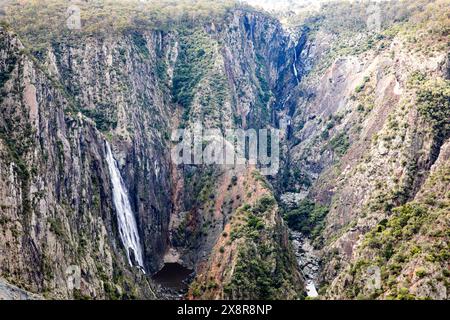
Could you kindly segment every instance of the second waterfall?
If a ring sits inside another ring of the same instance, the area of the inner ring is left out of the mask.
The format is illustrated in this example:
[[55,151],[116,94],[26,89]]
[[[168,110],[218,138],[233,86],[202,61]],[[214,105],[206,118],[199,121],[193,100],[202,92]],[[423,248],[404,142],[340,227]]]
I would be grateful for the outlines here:
[[129,261],[130,265],[137,264],[140,268],[144,269],[143,256],[136,220],[131,207],[127,192],[116,161],[113,156],[109,143],[105,141],[106,145],[107,158],[106,158],[111,178],[113,195],[113,200],[117,213],[117,217],[120,236],[126,249],[128,261]]

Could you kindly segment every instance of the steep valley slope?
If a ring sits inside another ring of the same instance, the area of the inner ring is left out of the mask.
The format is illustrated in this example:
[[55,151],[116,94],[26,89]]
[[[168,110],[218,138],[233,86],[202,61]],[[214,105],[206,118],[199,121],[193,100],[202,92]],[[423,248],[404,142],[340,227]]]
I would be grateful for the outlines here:
[[[82,30],[66,30],[66,2],[57,0],[41,1],[10,1],[0,29],[0,279],[23,289],[48,299],[160,299],[174,297],[150,278],[167,263],[178,263],[194,271],[185,298],[193,299],[305,299],[305,269],[296,260],[288,229],[299,231],[313,243],[320,262],[315,284],[322,299],[448,299],[449,282],[450,122],[449,1],[414,0],[407,3],[393,1],[381,8],[382,24],[375,30],[367,29],[368,4],[340,2],[323,5],[320,12],[272,14],[230,1],[161,2],[161,5],[111,1],[78,4],[83,13]],[[277,175],[264,177],[257,166],[179,165],[172,163],[173,129],[192,128],[197,124],[219,130],[276,128],[281,130],[281,166]],[[145,272],[129,264],[118,222],[110,170],[107,161],[107,142],[111,145],[137,224]],[[75,290],[68,281],[68,269],[79,268],[81,283]]]

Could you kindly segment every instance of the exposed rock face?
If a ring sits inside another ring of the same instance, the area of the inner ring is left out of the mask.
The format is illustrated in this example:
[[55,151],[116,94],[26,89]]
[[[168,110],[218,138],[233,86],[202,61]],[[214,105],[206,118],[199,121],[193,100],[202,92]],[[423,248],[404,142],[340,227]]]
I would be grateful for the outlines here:
[[[358,247],[367,231],[372,230],[384,219],[389,220],[393,208],[414,199],[418,191],[427,187],[425,182],[438,155],[443,152],[443,143],[449,137],[444,128],[436,129],[421,112],[419,98],[413,98],[415,94],[420,95],[419,89],[409,84],[407,76],[415,66],[421,66],[421,71],[428,75],[435,74],[438,78],[443,76],[438,68],[446,62],[446,54],[438,54],[437,61],[427,61],[410,54],[406,57],[394,40],[391,48],[396,57],[394,61],[380,54],[365,68],[369,74],[376,75],[375,82],[368,80],[367,85],[370,89],[363,90],[365,96],[370,95],[366,90],[373,90],[374,110],[363,123],[361,132],[353,136],[355,140],[340,162],[338,173],[327,171],[315,190],[319,198],[331,193],[336,200],[327,218],[327,226],[324,232],[325,243],[330,243],[324,248],[329,258],[337,247],[341,255],[339,259],[341,268],[354,259]],[[336,273],[336,262],[334,257],[326,263],[325,277],[332,280]],[[393,292],[385,292],[384,297],[389,295],[396,296],[399,289],[410,285],[400,283],[391,285]],[[419,297],[438,298],[435,295],[417,291],[413,293]],[[436,243],[445,242],[445,238],[435,239]],[[448,89],[448,80],[441,80]],[[382,70],[396,70],[391,74]],[[445,193],[449,186],[439,190]],[[427,210],[434,211],[433,206],[428,206]],[[377,262],[378,267],[382,267],[382,262]],[[448,103],[441,108],[448,108]],[[334,181],[329,185],[326,181]],[[440,86],[437,82],[432,85]],[[430,240],[429,245],[435,241]]]
[[[111,196],[111,187],[105,159],[104,137],[96,128],[92,121],[79,114],[70,114],[74,103],[68,100],[60,87],[45,74],[36,62],[26,54],[17,38],[3,29],[1,35],[2,74],[8,75],[2,87],[1,150],[1,177],[2,220],[0,267],[3,276],[12,282],[32,291],[47,294],[51,297],[67,297],[72,295],[66,282],[66,270],[72,265],[80,267],[82,278],[80,291],[74,294],[99,298],[117,293],[112,278],[121,277],[117,284],[132,286],[136,277],[128,267],[118,237]],[[152,298],[151,289],[144,286],[139,287],[137,293]]]
[[0,300],[41,300],[42,298],[34,294],[25,291],[15,286],[11,285],[4,281],[5,280],[0,279]]
[[279,209],[265,179],[256,171],[250,170],[243,174],[238,174],[236,180],[229,185],[231,199],[239,208],[227,217],[223,231],[215,245],[207,262],[201,264],[198,269],[197,278],[191,286],[188,298],[195,299],[296,299],[301,297],[304,284],[300,273],[295,266],[296,262],[285,225],[279,214]]
[[[306,43],[308,58],[317,65],[300,84],[295,112],[292,118],[292,135],[287,142],[286,170],[281,178],[280,191],[287,192],[281,197],[290,211],[295,194],[309,192],[308,199],[329,206],[329,213],[323,223],[323,230],[315,240],[315,245],[322,250],[321,292],[325,298],[420,298],[447,299],[448,283],[447,256],[448,235],[438,230],[431,232],[432,225],[448,226],[449,211],[447,174],[446,145],[449,138],[449,108],[448,49],[439,33],[432,37],[422,37],[420,41],[429,47],[414,50],[409,38],[402,33],[391,35],[386,31],[373,49],[360,50],[359,44],[352,53],[344,53],[321,67],[333,52],[334,35],[319,28],[313,41]],[[361,33],[351,41],[363,41],[367,34]],[[373,276],[380,278],[376,287],[370,285]],[[429,20],[420,28],[429,29]],[[437,4],[432,10],[440,10]]]
[[[315,280],[324,298],[448,298],[448,283],[449,169],[449,73],[448,48],[442,45],[443,34],[424,23],[414,36],[387,28],[382,33],[358,32],[342,35],[321,15],[287,32],[276,18],[248,8],[233,7],[215,21],[184,20],[165,31],[148,28],[128,30],[101,36],[62,37],[49,42],[45,48],[31,53],[11,30],[0,28],[0,275],[14,285],[49,298],[160,298],[164,296],[140,269],[130,267],[119,234],[104,140],[110,143],[127,190],[142,244],[145,272],[152,275],[166,263],[179,263],[197,272],[187,296],[192,299],[297,299],[305,296],[305,280]],[[171,161],[172,129],[194,128],[197,124],[223,132],[233,128],[279,128],[282,132],[281,168],[277,175],[264,179],[256,168],[182,164],[177,166]],[[299,270],[283,217],[298,209],[307,200],[312,210],[292,223],[304,233],[295,237]],[[73,266],[80,267],[81,287],[73,291],[67,273]],[[410,39],[427,34],[427,48],[414,49]],[[365,281],[373,275],[380,278],[375,287]],[[315,205],[328,208],[316,212]]]
[[50,65],[54,59],[54,66],[60,81],[82,114],[94,120],[97,128],[104,132],[112,141],[115,155],[123,172],[123,177],[128,187],[132,207],[137,216],[141,237],[145,240],[143,244],[146,268],[151,272],[156,272],[161,265],[161,257],[168,245],[167,230],[171,207],[170,164],[168,143],[171,107],[167,104],[168,98],[164,91],[165,82],[157,76],[158,66],[170,64],[168,53],[174,45],[170,37],[159,32],[129,33],[122,37],[100,40],[94,39],[82,43],[61,43],[53,45],[48,55],[51,59],[47,59]]
[[291,231],[291,237],[295,255],[305,281],[307,293],[308,297],[314,298],[318,296],[316,287],[318,284],[319,269],[320,270],[318,254],[315,251],[308,238],[303,235],[299,232]]
[[[185,165],[176,167],[170,163],[170,133],[180,125],[189,127],[199,122],[207,128],[266,127],[272,124],[271,110],[277,98],[271,92],[278,85],[280,77],[288,80],[291,76],[284,62],[288,44],[280,24],[274,19],[258,12],[235,10],[219,24],[195,26],[195,34],[186,29],[167,32],[156,31],[128,32],[116,37],[87,38],[82,42],[69,39],[53,43],[35,58],[28,55],[14,35],[2,28],[1,65],[8,76],[2,84],[4,95],[2,102],[2,194],[1,272],[7,279],[34,292],[43,292],[50,298],[84,297],[89,298],[156,297],[152,286],[137,269],[130,268],[118,232],[109,173],[105,158],[105,138],[109,141],[127,187],[132,208],[136,216],[144,254],[145,269],[150,274],[159,270],[165,262],[179,262],[193,269],[207,262],[231,217],[244,202],[244,197],[230,186],[234,173],[225,168]],[[274,209],[267,218],[268,230],[281,238],[272,244],[270,233],[264,243],[278,250],[285,248],[290,252],[286,229],[278,211]],[[286,291],[294,298],[302,293],[302,282],[296,271],[296,261],[274,256],[274,265],[284,269],[287,274],[294,272],[294,282]],[[66,269],[73,265],[81,267],[81,289],[73,291],[68,287]],[[183,81],[185,68],[199,73],[196,84]],[[202,61],[191,61],[190,44],[206,54]],[[255,291],[250,295],[257,299],[259,292]],[[219,82],[224,93],[217,92]],[[245,170],[238,175],[251,174]]]
[[[448,299],[448,285],[445,281],[448,265],[448,246],[446,242],[445,233],[449,226],[447,198],[448,200],[449,156],[449,145],[448,141],[441,148],[439,157],[430,170],[428,177],[413,198],[403,206],[394,209],[390,217],[379,222],[367,236],[358,238],[352,237],[351,233],[358,232],[359,223],[351,230],[346,232],[333,248],[342,248],[342,243],[347,243],[350,265],[343,268],[337,277],[333,277],[328,294],[331,298],[351,298],[355,296],[388,298],[393,297],[405,299],[417,298]],[[367,272],[374,268],[380,272],[380,283],[378,287],[373,288],[368,280],[372,278]],[[335,257],[331,261],[332,265],[339,258]],[[330,272],[331,265],[325,272]]]

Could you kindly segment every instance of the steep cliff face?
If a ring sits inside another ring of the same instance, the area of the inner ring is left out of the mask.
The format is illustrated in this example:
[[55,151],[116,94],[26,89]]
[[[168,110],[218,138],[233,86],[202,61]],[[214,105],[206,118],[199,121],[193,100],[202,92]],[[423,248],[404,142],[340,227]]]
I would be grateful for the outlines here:
[[[336,263],[332,257],[327,263],[326,271],[332,279],[336,273],[336,268],[343,267],[354,255],[355,246],[360,242],[366,232],[373,229],[381,221],[388,221],[395,208],[411,200],[422,187],[436,158],[441,152],[442,145],[448,138],[445,127],[437,129],[423,113],[419,95],[425,90],[422,82],[416,87],[412,84],[414,73],[402,81],[393,74],[380,75],[381,68],[401,69],[405,67],[381,58],[383,67],[376,66],[373,72],[378,75],[375,83],[369,74],[363,79],[364,87],[356,97],[357,108],[371,108],[369,100],[373,99],[373,115],[364,120],[361,133],[348,136],[348,149],[333,173],[329,171],[320,178],[315,190],[318,198],[331,200],[331,206],[323,236],[329,254],[334,254],[337,247],[343,257],[339,258],[344,264]],[[445,64],[446,57],[443,53],[437,58],[437,62],[428,63],[410,55],[403,61],[414,60],[424,68],[431,68],[422,72],[428,74],[439,73],[439,66]],[[440,79],[431,83],[439,91],[448,86],[448,80]],[[332,186],[328,185],[328,181],[336,181]],[[409,73],[405,70],[398,73],[404,75]],[[441,108],[449,109],[445,102]],[[448,95],[442,91],[436,95]],[[360,107],[361,93],[363,101]],[[371,91],[376,93],[371,97]],[[442,238],[436,241],[446,241]]]
[[[206,18],[193,10],[177,15],[175,10],[152,26],[155,14],[143,10],[144,19],[126,6],[111,9],[118,21],[108,21],[109,30],[89,14],[85,21],[94,24],[79,32],[52,33],[48,22],[36,21],[36,31],[19,24],[37,10],[44,17],[49,9],[64,13],[66,4],[28,8],[19,3],[11,13],[11,29],[0,28],[1,109],[0,124],[0,276],[21,288],[53,298],[162,298],[149,276],[168,263],[177,262],[197,272],[188,292],[188,298],[295,299],[304,296],[304,280],[293,254],[286,224],[310,238],[321,261],[319,274],[311,275],[324,298],[448,298],[448,205],[449,75],[448,48],[445,41],[448,2],[431,0],[428,6],[417,0],[410,7],[394,4],[383,9],[392,21],[375,30],[366,30],[367,12],[365,4],[333,4],[299,22],[294,14],[281,17],[292,25],[287,29],[273,16],[244,6],[225,5]],[[170,150],[178,141],[171,136],[174,129],[193,129],[198,125],[222,135],[226,129],[281,128],[281,168],[277,175],[263,178],[256,167],[172,163]],[[119,231],[104,141],[109,141],[125,186],[141,240],[146,275],[129,264]],[[73,291],[67,281],[72,266],[81,267],[81,289]],[[365,280],[376,275],[382,283],[373,286]]]
[[[214,23],[183,22],[171,31],[131,30],[107,36],[56,38],[31,55],[10,31],[2,30],[2,66],[7,72],[2,85],[5,96],[3,100],[2,162],[5,185],[2,189],[4,202],[2,254],[2,276],[10,281],[34,292],[45,292],[47,297],[126,298],[135,297],[154,298],[156,291],[148,278],[135,268],[130,268],[118,229],[117,214],[112,197],[112,185],[106,161],[105,138],[110,143],[126,186],[142,242],[145,270],[152,275],[167,262],[177,262],[199,271],[215,259],[224,230],[239,207],[245,204],[245,197],[234,189],[234,181],[251,175],[255,168],[235,172],[226,167],[199,165],[173,165],[170,160],[172,128],[192,128],[197,122],[205,128],[269,128],[273,120],[271,111],[276,99],[274,92],[279,78],[290,79],[284,63],[288,42],[279,22],[265,14],[250,10],[236,9]],[[302,284],[287,238],[287,229],[275,207],[266,213],[261,212],[260,223],[267,224],[267,234],[253,245],[255,250],[270,248],[275,252],[259,252],[272,257],[272,267],[260,270],[268,278],[275,268],[281,271],[278,298],[286,291],[292,298],[301,295]],[[68,287],[66,269],[73,265],[81,267],[82,290],[73,292]],[[270,293],[256,289],[246,294],[228,296],[257,298]],[[242,241],[238,241],[231,258],[238,262],[238,253],[246,250]],[[248,290],[236,283],[233,290]],[[292,278],[292,283],[282,282],[285,277]],[[13,258],[22,251],[20,260]]]
[[[183,127],[192,129],[197,123],[206,129],[215,128],[223,134],[226,129],[241,128],[270,128],[275,126],[275,117],[272,111],[278,99],[277,94],[280,79],[292,79],[294,73],[286,69],[286,55],[293,50],[279,22],[267,15],[250,10],[236,10],[225,17],[224,21],[207,25],[191,33],[185,30],[179,32],[178,60],[174,69],[173,93],[175,100],[184,108],[180,122]],[[291,298],[300,296],[302,291],[302,280],[296,270],[296,264],[287,237],[287,230],[277,208],[261,214],[260,223],[267,225],[267,234],[253,243],[253,249],[261,253],[260,259],[271,257],[272,265],[260,271],[262,277],[271,278],[273,270],[280,270],[278,292],[259,287],[261,283],[251,285],[253,289],[247,289],[251,284],[232,280],[253,271],[242,269],[239,276],[233,265],[217,262],[226,256],[234,264],[246,259],[242,255],[249,250],[247,240],[225,239],[230,232],[230,222],[250,200],[246,194],[252,192],[249,188],[251,179],[245,182],[247,188],[238,187],[244,177],[251,177],[256,168],[231,168],[226,166],[182,165],[175,168],[176,184],[176,197],[170,225],[171,248],[166,256],[166,261],[177,261],[196,269],[198,275],[190,291],[190,298],[281,298],[284,293]],[[250,202],[256,202],[270,190],[254,196]],[[195,78],[197,84],[182,80]],[[286,248],[287,254],[280,253],[278,248]]]
[[170,150],[168,146],[170,134],[171,120],[169,116],[172,110],[167,93],[168,73],[173,45],[172,36],[158,32],[131,32],[118,37],[101,39],[87,39],[82,42],[69,40],[52,45],[46,53],[45,63],[72,99],[77,111],[94,121],[97,129],[103,132],[111,142],[129,192],[132,208],[137,217],[140,234],[144,241],[143,247],[146,267],[151,272],[157,271],[161,264],[161,257],[166,250],[168,241],[167,232],[169,218],[171,210]]
[[1,281],[0,279],[0,300],[39,300],[43,299],[40,296],[33,294],[30,293],[17,287],[6,282],[2,279]]
[[299,271],[294,267],[296,263],[289,240],[288,234],[283,221],[280,216],[276,201],[266,179],[257,170],[251,170],[246,172],[237,174],[228,187],[231,200],[238,205],[238,209],[228,216],[223,231],[215,245],[207,262],[202,263],[198,269],[197,276],[189,291],[189,298],[196,299],[297,299],[302,297],[303,281]]
[[[445,18],[438,13],[449,4],[437,1],[418,13],[412,9],[406,22],[384,27],[376,34],[361,30],[355,32],[350,24],[344,33],[328,29],[336,20],[328,17],[316,27],[312,24],[314,35],[306,46],[314,66],[300,85],[296,109],[292,121],[292,136],[287,145],[289,169],[282,178],[286,193],[282,199],[301,203],[286,210],[289,224],[312,236],[316,246],[322,250],[322,293],[325,298],[447,298],[448,282],[446,269],[448,237],[444,232],[429,230],[432,224],[448,225],[448,184],[442,183],[449,177],[444,173],[448,162],[445,155],[448,140],[449,112],[448,48],[445,44]],[[312,202],[316,207],[303,218],[298,215]],[[437,200],[424,203],[426,195]],[[435,15],[436,23],[429,21],[430,15]],[[350,21],[357,21],[361,17],[359,13]]]
[[[31,291],[43,293],[49,297],[87,296],[101,298],[115,295],[117,290],[113,283],[132,289],[138,275],[129,268],[119,241],[114,210],[111,200],[111,186],[106,164],[104,136],[98,131],[92,121],[73,111],[75,106],[58,83],[49,77],[37,62],[29,56],[17,38],[2,28],[1,35],[2,78],[1,155],[2,230],[1,235],[1,272],[3,277]],[[82,277],[81,291],[70,292],[66,272],[72,265],[80,268]],[[141,284],[135,294],[152,297],[151,288]],[[130,289],[125,295],[134,295]]]
[[[182,127],[192,129],[196,123],[205,129],[218,128],[223,135],[226,129],[245,128],[272,128],[273,117],[271,113],[276,100],[274,93],[278,78],[284,71],[284,60],[287,48],[286,37],[278,21],[264,14],[252,11],[235,10],[220,23],[209,25],[195,30],[195,35],[181,31],[178,53],[179,58],[175,66],[173,91],[175,99],[183,108],[180,123]],[[208,217],[208,210],[217,211],[216,209],[226,205],[221,198],[214,197],[227,194],[229,181],[222,177],[224,168],[207,166],[184,165],[177,168],[184,177],[183,189],[178,193],[176,205],[178,209],[177,226],[182,223],[181,234],[175,235],[177,240],[195,246],[213,245],[210,241],[192,239],[192,234],[186,234],[186,225],[197,225],[211,222]],[[225,211],[237,209],[238,205],[234,205],[229,208],[220,209],[214,220],[223,220]],[[207,231],[214,241],[223,228],[223,224],[214,232]],[[182,82],[186,78],[197,76],[196,83]],[[183,220],[186,215],[190,216],[191,221]],[[194,59],[201,53],[202,59]],[[211,247],[206,247],[206,252],[210,251]],[[191,183],[190,188],[184,183]],[[275,39],[269,43],[267,39]],[[198,219],[195,223],[191,219]]]

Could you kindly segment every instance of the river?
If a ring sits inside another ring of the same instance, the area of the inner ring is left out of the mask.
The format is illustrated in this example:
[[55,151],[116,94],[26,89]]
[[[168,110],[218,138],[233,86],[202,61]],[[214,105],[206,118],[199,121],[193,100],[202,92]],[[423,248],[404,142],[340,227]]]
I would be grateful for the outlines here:
[[303,275],[305,279],[306,283],[305,282],[308,297],[313,298],[318,297],[318,293],[316,288],[317,284],[319,269],[319,260],[313,247],[310,242],[310,240],[301,233],[296,231],[291,230],[290,233],[295,254],[300,270]]

